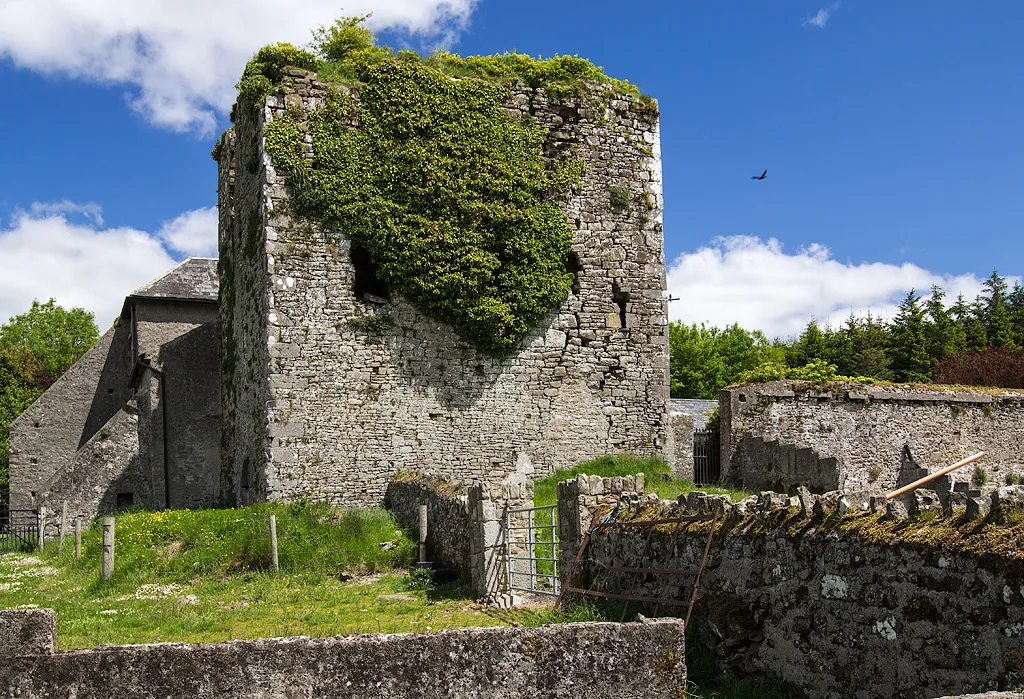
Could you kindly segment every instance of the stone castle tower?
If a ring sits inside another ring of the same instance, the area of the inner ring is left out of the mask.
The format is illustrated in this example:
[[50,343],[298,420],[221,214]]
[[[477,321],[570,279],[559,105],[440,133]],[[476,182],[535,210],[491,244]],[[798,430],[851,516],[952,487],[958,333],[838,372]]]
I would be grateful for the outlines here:
[[547,130],[544,154],[569,153],[587,163],[581,186],[563,205],[573,236],[573,291],[509,356],[498,359],[462,341],[449,326],[425,315],[375,277],[372,260],[348,240],[291,215],[284,180],[263,148],[264,126],[284,114],[309,114],[336,87],[319,82],[312,73],[287,68],[285,80],[255,113],[239,109],[219,152],[220,282],[224,424],[221,489],[230,502],[308,498],[343,504],[379,503],[392,473],[427,467],[460,483],[495,481],[517,470],[540,476],[602,454],[622,452],[670,456],[667,305],[662,225],[662,183],[658,116],[631,95],[609,95],[607,85],[555,101],[542,89],[516,86],[504,108],[512,115],[528,115]]

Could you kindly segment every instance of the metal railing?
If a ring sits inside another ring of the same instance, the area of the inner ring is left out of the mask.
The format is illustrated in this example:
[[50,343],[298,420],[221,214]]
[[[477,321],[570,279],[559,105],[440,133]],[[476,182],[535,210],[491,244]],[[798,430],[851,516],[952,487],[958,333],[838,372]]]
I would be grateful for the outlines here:
[[721,476],[719,452],[720,454],[719,434],[718,430],[698,430],[694,432],[693,439],[694,481],[698,484],[706,484],[719,483]]
[[508,589],[538,594],[557,596],[560,592],[558,561],[558,528],[557,505],[506,510],[505,531],[508,554],[507,560]]
[[38,548],[39,522],[39,514],[37,510],[16,510],[0,509],[0,553],[23,552],[31,551]]

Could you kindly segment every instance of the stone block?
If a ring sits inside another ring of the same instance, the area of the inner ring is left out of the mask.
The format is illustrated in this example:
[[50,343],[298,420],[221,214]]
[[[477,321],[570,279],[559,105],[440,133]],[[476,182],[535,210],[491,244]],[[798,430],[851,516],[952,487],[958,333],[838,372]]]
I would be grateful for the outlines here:
[[886,502],[886,517],[890,519],[896,519],[900,520],[907,519],[909,515],[906,504],[898,498],[894,498]]
[[909,515],[916,517],[926,516],[930,514],[942,515],[943,508],[937,493],[930,489],[919,488],[914,490],[913,497],[909,502]]
[[949,493],[947,497],[945,506],[944,513],[947,518],[951,518],[958,517],[966,512],[968,498],[965,490],[959,491],[954,490]]
[[992,505],[994,509],[998,509],[1004,506],[1020,507],[1024,506],[1024,485],[1003,486],[992,493]]
[[34,610],[0,610],[0,658],[12,658],[51,654],[56,652],[56,627],[55,614],[52,609],[36,609]]
[[968,497],[966,504],[966,514],[967,518],[973,520],[983,518],[988,516],[991,510],[991,497],[977,496],[979,497]]

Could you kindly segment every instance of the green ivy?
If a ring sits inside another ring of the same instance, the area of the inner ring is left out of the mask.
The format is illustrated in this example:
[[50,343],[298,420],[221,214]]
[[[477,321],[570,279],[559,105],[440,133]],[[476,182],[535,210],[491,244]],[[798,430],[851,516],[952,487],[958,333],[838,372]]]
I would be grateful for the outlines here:
[[[358,104],[338,92],[320,109],[304,115],[288,112],[265,126],[265,147],[275,166],[284,173],[294,211],[355,240],[371,254],[383,279],[427,314],[451,324],[463,338],[482,349],[504,356],[525,337],[549,309],[559,306],[569,294],[573,276],[567,269],[573,233],[556,201],[580,183],[585,165],[581,160],[546,161],[541,152],[544,131],[527,120],[516,120],[502,110],[514,81],[546,86],[553,95],[565,94],[592,80],[612,84],[616,90],[639,93],[625,82],[609,80],[596,66],[573,56],[540,61],[518,54],[464,58],[441,52],[425,60],[408,50],[397,53],[371,44],[357,17],[316,33],[323,60],[284,44],[262,49],[250,63],[240,83],[240,105],[268,94],[260,75],[273,85],[284,75],[282,62],[294,57],[327,77],[361,83]],[[308,128],[313,150],[312,162],[302,157],[303,128]],[[358,116],[360,129],[350,126]]]

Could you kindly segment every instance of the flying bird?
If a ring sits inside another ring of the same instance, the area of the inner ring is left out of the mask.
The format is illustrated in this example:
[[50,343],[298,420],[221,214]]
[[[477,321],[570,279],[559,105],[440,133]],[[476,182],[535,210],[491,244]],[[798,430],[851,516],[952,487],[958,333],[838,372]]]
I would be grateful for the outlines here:
[[756,180],[761,180],[765,179],[767,174],[767,170],[766,170],[759,176],[752,176],[751,179]]

